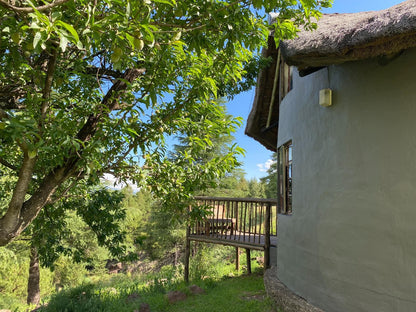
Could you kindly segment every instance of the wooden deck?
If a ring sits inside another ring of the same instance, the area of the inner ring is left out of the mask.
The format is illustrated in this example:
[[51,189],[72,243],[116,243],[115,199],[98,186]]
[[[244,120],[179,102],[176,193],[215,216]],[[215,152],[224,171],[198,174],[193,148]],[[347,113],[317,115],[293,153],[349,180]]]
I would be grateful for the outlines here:
[[[195,241],[225,245],[264,251],[265,247],[265,235],[252,235],[250,236],[243,233],[237,233],[232,235],[221,235],[219,236],[214,234],[204,235],[189,235],[189,240]],[[270,238],[270,247],[277,247],[277,236],[273,235]]]
[[265,265],[268,268],[270,264],[270,247],[277,247],[277,201],[270,199],[238,198],[202,197],[196,197],[194,204],[189,207],[190,215],[203,215],[191,223],[187,230],[187,234],[185,256],[185,279],[187,282],[189,275],[189,268],[190,246],[192,241],[226,245],[236,247],[237,267],[239,262],[238,257],[239,252],[237,248],[245,248],[247,253],[248,271],[250,272],[251,268],[250,263],[250,250],[257,250],[264,251]]

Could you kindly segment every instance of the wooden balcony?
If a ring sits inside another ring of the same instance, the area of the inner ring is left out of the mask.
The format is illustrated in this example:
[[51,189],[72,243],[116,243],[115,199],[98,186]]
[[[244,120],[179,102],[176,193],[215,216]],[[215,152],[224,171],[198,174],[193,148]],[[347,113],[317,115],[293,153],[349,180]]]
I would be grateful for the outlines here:
[[[202,197],[196,197],[194,204],[189,207],[191,211],[197,206],[207,211],[206,217],[199,220],[194,220],[188,228],[187,233],[185,271],[185,277],[186,281],[189,269],[190,241],[194,241],[234,246],[237,248],[236,256],[238,257],[238,248],[245,248],[247,253],[248,267],[250,272],[250,250],[259,250],[264,251],[265,267],[270,266],[270,247],[277,247],[277,201],[270,199],[238,198]],[[237,258],[237,267],[239,262]]]

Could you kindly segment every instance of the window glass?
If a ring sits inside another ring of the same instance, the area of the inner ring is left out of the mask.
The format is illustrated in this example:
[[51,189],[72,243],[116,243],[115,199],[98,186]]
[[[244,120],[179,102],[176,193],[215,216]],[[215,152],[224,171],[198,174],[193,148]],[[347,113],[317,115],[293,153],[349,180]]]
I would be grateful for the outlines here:
[[278,212],[282,214],[292,214],[292,150],[293,150],[291,141],[290,141],[279,147],[278,152]]

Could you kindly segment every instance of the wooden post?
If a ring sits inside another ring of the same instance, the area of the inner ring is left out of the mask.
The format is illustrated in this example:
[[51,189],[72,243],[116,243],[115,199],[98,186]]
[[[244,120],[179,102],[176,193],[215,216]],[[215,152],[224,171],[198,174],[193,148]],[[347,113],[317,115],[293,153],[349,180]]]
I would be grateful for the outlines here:
[[240,263],[239,247],[236,247],[236,270],[239,271]]
[[185,283],[189,283],[189,271],[190,253],[191,247],[189,235],[190,235],[190,226],[187,226],[186,235],[185,254],[185,262],[184,273],[184,277]]
[[251,258],[250,249],[247,248],[246,251],[246,255],[247,269],[247,273],[250,274],[251,274]]
[[265,237],[264,262],[264,266],[266,269],[270,267],[270,231],[271,211],[271,205],[269,202],[266,207],[265,226]]

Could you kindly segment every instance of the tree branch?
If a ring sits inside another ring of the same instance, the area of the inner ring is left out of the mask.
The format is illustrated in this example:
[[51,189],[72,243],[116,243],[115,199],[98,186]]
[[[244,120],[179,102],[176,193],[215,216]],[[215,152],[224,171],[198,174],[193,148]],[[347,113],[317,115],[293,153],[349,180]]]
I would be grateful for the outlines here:
[[89,75],[99,76],[100,78],[104,76],[108,76],[114,78],[123,78],[123,73],[119,71],[103,68],[91,66],[85,68],[85,73]]
[[26,92],[24,91],[23,90],[23,86],[10,84],[11,85],[4,86],[0,86],[0,109],[20,109],[24,108],[24,106],[19,100],[25,96]]
[[11,199],[7,210],[4,216],[0,220],[0,247],[5,240],[7,242],[13,239],[16,235],[15,229],[18,224],[22,222],[21,217],[21,210],[31,181],[34,168],[36,162],[36,158],[30,158],[25,152],[23,163],[20,169],[19,174],[18,180],[14,189],[13,194]]
[[6,167],[12,170],[17,172],[18,171],[18,167],[15,166],[8,162],[4,159],[0,157],[0,164],[1,164]]
[[77,183],[82,176],[82,175],[81,171],[80,173],[70,184],[62,193],[50,200],[47,204],[52,205],[53,205],[64,197]]
[[49,101],[52,88],[53,78],[56,67],[57,59],[58,49],[54,47],[51,55],[48,61],[47,73],[45,81],[45,84],[42,95],[43,101],[41,109],[41,125],[44,122],[49,105]]
[[29,7],[18,7],[11,4],[3,0],[0,0],[0,5],[4,7],[12,10],[18,13],[32,13],[36,10],[40,12],[49,10],[66,2],[71,1],[69,0],[57,0],[53,2],[46,5],[40,6],[35,8]]
[[10,118],[8,114],[4,110],[0,108],[0,121],[4,119],[8,119]]
[[120,91],[124,91],[127,87],[129,83],[133,82],[138,76],[144,73],[145,69],[128,69],[124,74],[122,79],[118,79],[112,86],[108,92],[107,92],[102,101],[103,107],[100,112],[94,115],[90,115],[87,121],[78,133],[77,137],[79,140],[84,142],[89,140],[95,133],[97,129],[98,122],[102,117],[105,111],[112,111],[119,106],[117,101],[120,96]]

